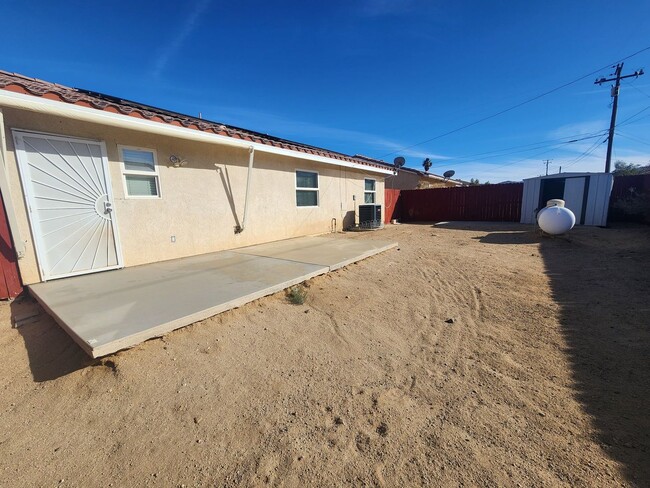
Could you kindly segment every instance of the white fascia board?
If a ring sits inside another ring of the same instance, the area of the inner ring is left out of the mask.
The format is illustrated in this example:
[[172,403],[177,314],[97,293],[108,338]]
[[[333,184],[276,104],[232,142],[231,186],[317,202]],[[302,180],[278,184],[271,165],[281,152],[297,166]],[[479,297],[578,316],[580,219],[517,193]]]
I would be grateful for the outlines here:
[[443,177],[441,177],[436,175],[430,174],[426,174],[427,177],[433,179],[441,181],[449,181]]
[[246,148],[252,147],[257,151],[328,164],[383,174],[392,174],[392,170],[374,167],[366,165],[308,153],[286,149],[250,141],[240,140],[225,136],[168,124],[100,110],[14,92],[0,89],[0,106],[8,107],[42,113],[116,127],[152,133],[189,140]]

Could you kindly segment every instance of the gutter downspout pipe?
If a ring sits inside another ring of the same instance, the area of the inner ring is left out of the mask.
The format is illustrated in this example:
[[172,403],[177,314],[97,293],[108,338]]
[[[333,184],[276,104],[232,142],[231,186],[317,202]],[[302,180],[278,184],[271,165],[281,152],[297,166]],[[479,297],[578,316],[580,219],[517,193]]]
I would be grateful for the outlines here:
[[238,234],[244,231],[246,227],[249,205],[249,198],[252,176],[252,172],[254,160],[255,150],[253,146],[248,147],[249,155],[249,159],[247,179],[245,198],[244,209],[242,224],[235,228],[235,233]]

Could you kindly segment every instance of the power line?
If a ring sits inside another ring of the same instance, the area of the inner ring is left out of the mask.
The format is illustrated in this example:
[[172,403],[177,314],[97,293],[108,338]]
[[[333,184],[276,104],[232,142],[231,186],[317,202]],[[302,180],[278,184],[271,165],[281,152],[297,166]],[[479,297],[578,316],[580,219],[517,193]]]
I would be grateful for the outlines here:
[[616,131],[617,135],[637,142],[640,143],[650,146],[650,142],[645,141],[641,139],[625,134],[621,133],[620,131]]
[[630,82],[629,82],[625,84],[627,85],[625,86],[629,86],[633,88],[643,95],[649,98],[650,98],[650,95],[649,95],[636,86],[634,83]]
[[627,122],[631,119],[644,112],[649,109],[650,109],[650,106],[648,106],[633,115],[627,118],[623,121],[615,125],[617,126],[614,127],[620,127],[626,125],[629,125],[629,123],[627,124],[625,123]]
[[[606,128],[596,132],[586,134],[585,137],[575,138],[584,134],[577,134],[560,138],[545,140],[527,144],[514,146],[509,147],[455,158],[451,158],[444,163],[434,164],[433,167],[443,167],[452,164],[454,165],[472,163],[478,161],[525,152],[547,147],[558,147],[567,144],[581,141],[600,137],[608,133]],[[645,117],[632,121],[630,120],[650,109],[650,105],[639,111],[620,122],[616,124],[616,127],[626,126],[637,122],[649,116],[649,114]],[[502,152],[512,149],[518,149],[521,148],[529,148],[516,151],[506,152]],[[482,158],[474,158],[473,156],[489,155]],[[470,158],[474,159],[466,161],[456,161]],[[566,142],[565,139],[571,139]],[[552,144],[543,144],[547,142]]]
[[[601,130],[601,131],[590,133],[575,134],[554,139],[550,139],[499,149],[469,155],[450,158],[448,158],[455,161],[457,160],[468,159],[484,155],[493,154],[502,155],[513,154],[520,151],[504,154],[496,154],[505,151],[533,146],[546,147],[539,145],[547,143],[556,143],[551,145],[569,143],[577,142],[586,139],[596,137],[606,130]],[[565,141],[565,139],[570,139],[572,140]],[[588,136],[586,137],[578,138],[582,136]]]
[[608,141],[607,137],[606,139],[605,139],[601,141],[596,141],[589,149],[573,160],[571,160],[567,165],[566,163],[565,168],[568,167],[572,166],[579,162],[583,160],[594,152],[601,145]]
[[[607,137],[601,141],[597,141],[593,144],[585,151],[575,158],[571,160],[566,164],[563,165],[564,168],[570,167],[583,160],[594,152],[601,145],[607,141]],[[550,149],[526,158],[495,167],[492,169],[498,169],[532,159],[537,156],[551,152],[554,149]],[[567,141],[567,143],[590,139],[603,136],[607,134],[608,130],[603,130],[595,135],[571,141]],[[615,132],[625,138],[633,140],[650,146],[650,143],[621,133],[619,130]],[[627,120],[650,108],[649,106],[626,120]],[[561,143],[559,144],[552,144],[547,147],[558,146],[566,143]],[[531,150],[538,149],[545,146],[539,146]],[[458,164],[462,164],[465,162],[455,163]],[[471,163],[475,161],[467,161]]]
[[524,161],[527,161],[535,159],[538,156],[546,154],[552,151],[553,151],[553,149],[550,149],[543,151],[522,159],[512,162],[497,166],[491,169],[494,170],[499,169],[505,167],[520,163]]
[[[592,135],[568,141],[552,144],[545,146],[539,146],[525,150],[491,156],[484,158],[475,159],[470,161],[464,161],[453,163],[454,165],[471,163],[492,157],[501,156],[538,149],[545,147],[553,147],[553,149],[543,151],[528,157],[492,168],[494,170],[498,169],[525,161],[533,159],[537,156],[549,153],[558,146],[574,142],[596,138],[604,136],[609,132],[606,128]],[[607,137],[601,141],[597,141],[593,144],[585,151],[575,158],[571,160],[562,167],[566,168],[572,166],[583,160],[594,152],[602,144],[607,141]],[[616,133],[625,138],[649,145],[650,143],[637,138],[624,134],[617,130]],[[650,108],[650,106],[648,106],[615,126],[618,127],[629,120]],[[641,119],[637,119],[637,121],[629,122],[625,126],[636,122]],[[517,147],[524,147],[522,146],[514,146]],[[549,142],[554,140],[549,140]]]
[[425,144],[460,131],[509,112],[557,91],[581,81],[586,78],[594,75],[611,66],[622,62],[645,51],[650,50],[650,45],[619,60],[614,63],[610,63],[576,79],[559,86],[516,104],[493,114],[438,135],[423,141],[380,156],[379,159],[396,154],[402,151]]
[[[543,145],[541,143],[536,143],[535,147],[533,147],[516,151],[495,154],[481,158],[476,158],[465,161],[453,162],[448,161],[445,163],[435,164],[434,167],[439,167],[453,165],[466,164],[493,158],[506,156],[508,155],[537,150],[543,148],[550,147],[554,149],[564,145],[585,140],[601,137],[606,134],[607,130],[605,129],[591,135],[580,138],[567,141]],[[544,151],[543,154],[550,151]],[[521,161],[528,159],[526,158]],[[507,163],[508,165],[512,163]]]

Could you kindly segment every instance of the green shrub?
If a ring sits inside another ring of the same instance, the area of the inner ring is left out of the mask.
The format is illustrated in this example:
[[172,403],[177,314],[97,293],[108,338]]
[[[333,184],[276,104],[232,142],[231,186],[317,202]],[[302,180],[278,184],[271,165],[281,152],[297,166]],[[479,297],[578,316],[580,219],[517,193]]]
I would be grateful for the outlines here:
[[295,285],[288,289],[287,294],[287,298],[292,304],[299,305],[303,305],[307,297],[307,291],[304,286],[300,285]]

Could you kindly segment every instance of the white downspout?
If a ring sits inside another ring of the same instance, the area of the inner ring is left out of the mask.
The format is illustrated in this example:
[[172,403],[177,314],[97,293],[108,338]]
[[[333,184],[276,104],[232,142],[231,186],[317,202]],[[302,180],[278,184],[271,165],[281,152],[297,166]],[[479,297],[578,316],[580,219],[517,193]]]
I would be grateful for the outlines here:
[[18,258],[24,257],[26,249],[25,242],[22,240],[17,221],[15,210],[11,196],[9,182],[6,151],[6,143],[4,119],[2,108],[0,106],[0,163],[2,167],[0,169],[0,190],[3,199],[9,227],[11,233],[15,251]]
[[246,227],[247,221],[248,212],[249,204],[249,196],[252,177],[252,172],[254,160],[255,150],[253,146],[248,147],[249,153],[249,159],[247,179],[245,198],[244,209],[242,224],[236,228],[235,233],[240,233],[244,231]]

